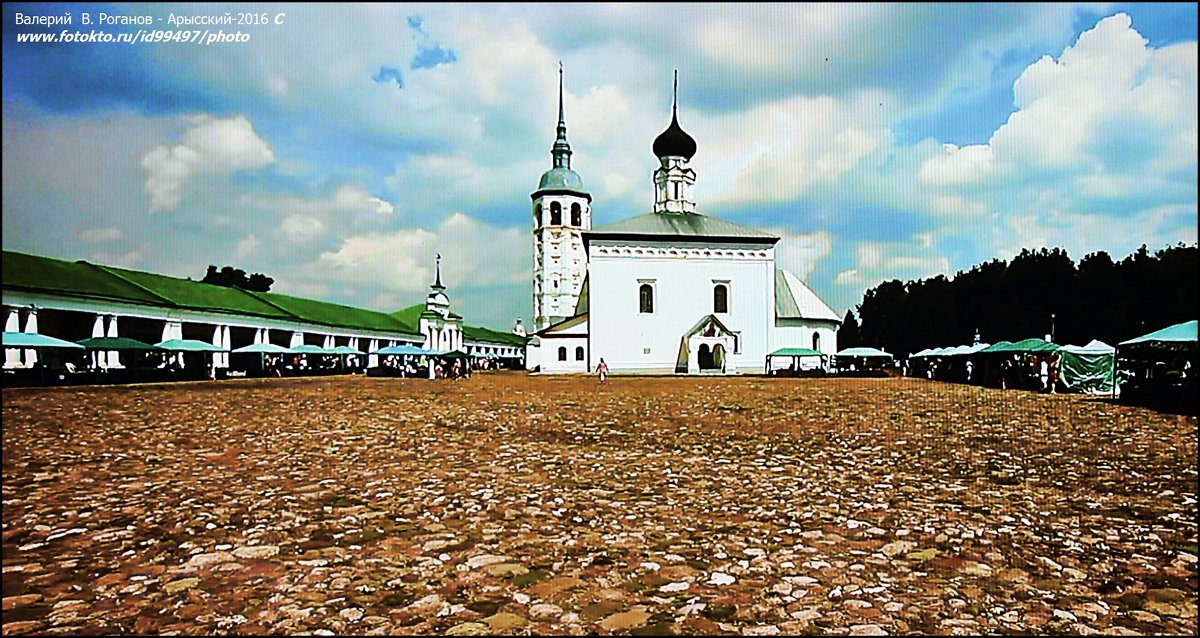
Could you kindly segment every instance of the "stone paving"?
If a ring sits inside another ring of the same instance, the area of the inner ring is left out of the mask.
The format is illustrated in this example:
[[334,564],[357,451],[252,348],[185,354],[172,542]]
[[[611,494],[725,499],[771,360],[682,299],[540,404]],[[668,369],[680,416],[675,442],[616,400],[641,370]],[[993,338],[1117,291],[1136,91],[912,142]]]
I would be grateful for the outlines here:
[[1083,397],[997,390],[908,379],[613,378],[602,387],[591,377],[542,377],[491,372],[461,381],[354,377],[225,381],[148,386],[3,390],[3,633],[74,634],[745,634],[1193,634],[1197,631],[1197,420]]

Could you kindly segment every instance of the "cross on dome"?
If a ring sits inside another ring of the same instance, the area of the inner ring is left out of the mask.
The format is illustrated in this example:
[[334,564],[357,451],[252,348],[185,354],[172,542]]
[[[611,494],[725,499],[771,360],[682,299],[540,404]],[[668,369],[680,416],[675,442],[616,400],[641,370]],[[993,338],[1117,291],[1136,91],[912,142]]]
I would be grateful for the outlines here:
[[690,160],[695,154],[697,150],[697,145],[694,139],[681,128],[678,122],[677,109],[678,71],[675,69],[675,75],[673,95],[672,120],[668,128],[661,133],[655,140],[653,144],[653,151],[658,158],[670,157],[682,157],[686,160]]

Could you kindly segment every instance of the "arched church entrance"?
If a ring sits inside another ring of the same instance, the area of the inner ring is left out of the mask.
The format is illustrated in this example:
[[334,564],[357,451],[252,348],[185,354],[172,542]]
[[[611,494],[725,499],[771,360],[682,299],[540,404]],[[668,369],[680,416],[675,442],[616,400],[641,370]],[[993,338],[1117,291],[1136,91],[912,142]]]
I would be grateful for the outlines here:
[[725,361],[725,349],[720,343],[713,346],[712,357],[712,369],[723,370]]
[[707,344],[700,344],[697,354],[698,366],[701,371],[719,369],[720,365],[716,358],[718,352],[723,352],[720,345],[716,345],[713,349]]

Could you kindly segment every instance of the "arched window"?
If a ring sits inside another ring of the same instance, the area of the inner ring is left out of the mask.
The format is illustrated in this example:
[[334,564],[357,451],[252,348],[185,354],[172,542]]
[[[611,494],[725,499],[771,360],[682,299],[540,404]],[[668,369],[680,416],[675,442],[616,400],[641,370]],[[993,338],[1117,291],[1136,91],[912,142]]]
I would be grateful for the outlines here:
[[728,313],[728,289],[726,285],[721,283],[714,285],[713,294],[713,313]]
[[653,297],[654,295],[653,286],[647,283],[643,283],[639,289],[640,313],[653,313],[654,300]]
[[812,349],[816,351],[820,352],[820,335],[814,332],[812,340]]
[[571,225],[577,227],[582,226],[582,213],[580,205],[577,203],[573,203],[571,207]]
[[560,346],[557,352],[559,361],[567,361],[567,350],[565,346]]
[[535,214],[536,225],[540,227],[545,224],[542,216],[543,209],[541,204],[536,204],[534,216]]
[[551,214],[550,225],[562,225],[562,212],[561,205],[557,202],[552,202],[550,206]]
[[583,361],[584,357],[584,348],[581,346],[577,346],[575,349],[575,361]]

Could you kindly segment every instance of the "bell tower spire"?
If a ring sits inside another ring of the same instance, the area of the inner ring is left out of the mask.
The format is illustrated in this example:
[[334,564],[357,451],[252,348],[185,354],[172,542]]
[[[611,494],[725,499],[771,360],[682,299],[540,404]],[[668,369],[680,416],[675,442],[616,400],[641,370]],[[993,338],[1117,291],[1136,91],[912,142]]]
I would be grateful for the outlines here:
[[556,132],[556,140],[552,148],[553,164],[553,168],[561,168],[570,169],[570,159],[572,152],[567,137],[567,131],[565,122],[563,90],[563,70],[561,61],[560,60],[559,77],[560,82],[559,91],[559,115]]

